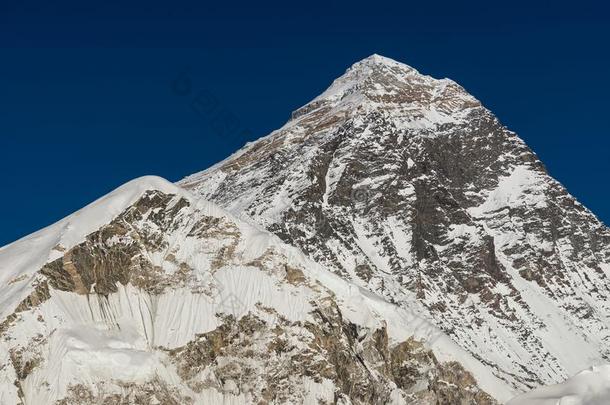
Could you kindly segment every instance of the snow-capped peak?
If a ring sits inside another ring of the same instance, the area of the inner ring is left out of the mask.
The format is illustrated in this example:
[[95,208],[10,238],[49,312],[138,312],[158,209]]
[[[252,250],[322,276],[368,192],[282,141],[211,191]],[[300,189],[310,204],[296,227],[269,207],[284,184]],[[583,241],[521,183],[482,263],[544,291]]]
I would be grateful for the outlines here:
[[355,69],[359,67],[366,66],[384,66],[389,68],[392,67],[397,67],[406,70],[416,71],[414,68],[406,64],[384,56],[375,53],[353,64],[350,69]]
[[462,87],[447,79],[437,80],[390,59],[374,55],[353,65],[316,99],[297,111],[287,125],[247,147],[213,168],[185,179],[181,185],[233,212],[245,212],[263,226],[341,276],[405,306],[423,304],[423,311],[477,358],[484,360],[509,387],[519,393],[539,385],[559,382],[579,370],[608,359],[608,293],[610,289],[610,231],[548,175],[534,153]]
[[386,82],[390,80],[397,81],[404,81],[417,76],[423,76],[413,68],[407,65],[379,55],[374,54],[355,63],[341,76],[334,81],[329,88],[313,101],[323,100],[328,101],[340,100],[349,95],[355,93],[359,93],[366,96],[371,87],[375,87],[376,82]]
[[83,241],[86,236],[108,223],[148,191],[154,190],[187,198],[192,198],[188,192],[160,177],[154,176],[143,176],[127,183],[69,216],[31,235],[25,237],[9,245],[0,248],[0,317],[4,317],[13,310],[15,305],[29,292],[29,284],[17,283],[12,281],[24,278],[29,279],[47,262],[61,256],[64,251]]
[[459,118],[458,114],[474,107],[481,107],[480,103],[460,86],[448,79],[437,79],[420,73],[415,69],[407,65],[379,55],[375,54],[353,64],[343,75],[333,81],[329,88],[310,102],[293,113],[293,121],[307,115],[317,117],[322,113],[326,116],[347,116],[377,111],[381,109],[391,113],[405,125],[414,121],[416,126],[426,126],[445,123]]

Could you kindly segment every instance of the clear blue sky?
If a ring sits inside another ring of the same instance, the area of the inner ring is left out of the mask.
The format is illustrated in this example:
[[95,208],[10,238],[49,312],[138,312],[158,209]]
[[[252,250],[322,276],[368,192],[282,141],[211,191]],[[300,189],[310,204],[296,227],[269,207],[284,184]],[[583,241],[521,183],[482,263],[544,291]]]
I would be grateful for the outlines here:
[[[409,64],[424,73],[456,80],[496,113],[505,124],[520,134],[545,162],[550,172],[606,223],[610,223],[609,151],[608,116],[610,93],[609,72],[610,14],[605,6],[580,1],[571,6],[508,2],[503,7],[491,2],[326,2],[240,3],[222,1],[157,5],[153,2],[106,2],[102,5],[7,0],[0,3],[0,227],[1,246],[64,217],[130,179],[147,174],[159,175],[174,181],[217,162],[249,141],[264,135],[283,124],[292,111],[320,93],[352,63],[375,52]],[[214,98],[225,115],[232,117],[234,131],[224,135],[211,115],[195,112],[189,106],[192,96],[171,87],[174,79],[184,72],[190,77],[192,92],[202,91]]]

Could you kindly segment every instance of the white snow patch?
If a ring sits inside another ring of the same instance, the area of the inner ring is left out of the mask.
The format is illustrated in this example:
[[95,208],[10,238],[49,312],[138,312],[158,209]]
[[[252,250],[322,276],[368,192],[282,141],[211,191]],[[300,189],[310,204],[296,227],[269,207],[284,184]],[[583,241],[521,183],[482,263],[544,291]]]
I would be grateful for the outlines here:
[[507,405],[606,405],[610,404],[610,365],[602,365],[604,366],[592,367],[582,371],[560,384],[542,387],[517,397],[508,402]]

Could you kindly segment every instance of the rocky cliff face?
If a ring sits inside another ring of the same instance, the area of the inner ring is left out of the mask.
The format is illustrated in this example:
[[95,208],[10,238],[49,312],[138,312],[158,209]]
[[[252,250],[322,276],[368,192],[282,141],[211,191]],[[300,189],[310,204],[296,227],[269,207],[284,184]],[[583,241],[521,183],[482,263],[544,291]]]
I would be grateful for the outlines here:
[[[186,178],[179,184],[236,213],[243,213],[336,274],[403,307],[422,306],[422,314],[517,391],[547,383],[558,382],[578,370],[608,359],[609,320],[607,299],[610,291],[610,231],[590,212],[576,201],[559,183],[550,177],[534,153],[489,111],[455,82],[430,78],[405,65],[376,55],[355,64],[324,93],[294,113],[291,120],[280,129],[250,144],[226,160],[205,171]],[[580,356],[573,356],[572,347],[579,347]]]

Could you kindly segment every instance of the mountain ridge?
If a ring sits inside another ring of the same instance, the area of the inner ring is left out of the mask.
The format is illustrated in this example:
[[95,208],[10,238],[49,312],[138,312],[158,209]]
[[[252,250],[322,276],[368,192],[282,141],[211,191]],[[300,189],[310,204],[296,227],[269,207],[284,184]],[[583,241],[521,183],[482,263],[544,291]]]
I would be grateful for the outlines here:
[[[0,324],[0,344],[3,348],[0,403],[50,403],[83,404],[111,400],[135,403],[205,403],[213,402],[250,403],[267,397],[279,401],[316,403],[337,397],[373,401],[404,403],[405,396],[428,398],[477,395],[492,405],[493,400],[478,388],[473,377],[452,359],[460,350],[448,339],[437,342],[448,355],[440,359],[412,338],[435,332],[433,326],[367,291],[356,287],[307,260],[298,250],[281,243],[278,238],[235,218],[213,204],[204,201],[158,177],[147,176],[130,182],[55,225],[3,249],[2,253],[49,238],[36,253],[43,262],[13,267],[7,257],[1,257],[2,274],[11,278],[2,288],[2,296],[19,305],[8,307],[10,313]],[[238,368],[256,365],[262,369],[249,382],[223,368],[224,361]],[[462,379],[465,392],[443,387],[422,390],[418,384],[438,384],[437,378]],[[336,363],[314,348],[319,344],[329,350],[336,345],[351,353]],[[261,380],[266,371],[291,373],[280,387]],[[296,356],[310,368],[293,368],[291,357],[282,358],[284,352]],[[361,381],[364,385],[350,388],[341,373],[349,372],[351,381]],[[208,373],[215,374],[228,382],[219,385]],[[264,345],[285,347],[269,354]],[[320,334],[329,342],[308,342]],[[91,228],[91,220],[104,222],[104,226]],[[397,362],[410,357],[408,369]],[[22,286],[21,295],[11,290],[12,286]],[[208,344],[220,338],[220,349]],[[251,347],[242,354],[241,347]]]
[[153,175],[134,180],[65,219],[0,249],[0,403],[92,404],[107,401],[127,403],[290,403],[495,404],[542,385],[556,383],[589,366],[608,362],[610,333],[610,230],[548,174],[535,153],[476,99],[449,79],[436,80],[392,59],[374,55],[353,65],[324,92],[296,111],[286,124],[215,165],[174,184]]

